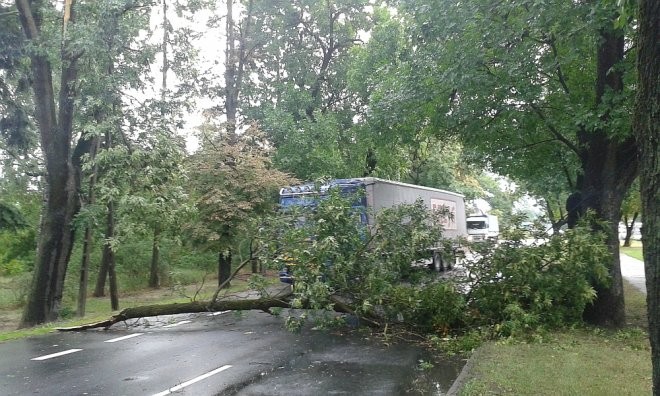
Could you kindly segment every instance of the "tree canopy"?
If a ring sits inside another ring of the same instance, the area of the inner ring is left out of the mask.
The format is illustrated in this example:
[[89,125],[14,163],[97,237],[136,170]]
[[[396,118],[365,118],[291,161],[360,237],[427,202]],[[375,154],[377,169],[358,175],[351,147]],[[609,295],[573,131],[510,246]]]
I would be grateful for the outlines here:
[[[634,66],[641,39],[636,17],[622,18],[622,10],[614,1],[469,0],[458,3],[421,0],[395,1],[386,6],[365,0],[317,1],[310,0],[280,1],[230,0],[215,8],[211,2],[158,1],[66,2],[17,0],[14,5],[0,4],[0,145],[3,174],[21,191],[45,198],[41,222],[26,216],[39,231],[33,283],[24,314],[24,326],[54,320],[59,315],[67,270],[82,224],[89,226],[89,238],[100,237],[109,254],[121,250],[121,238],[149,238],[155,256],[165,235],[196,249],[219,253],[219,279],[231,272],[231,254],[256,218],[274,211],[277,188],[299,179],[376,176],[460,192],[468,198],[488,198],[496,211],[511,212],[515,194],[500,194],[496,173],[517,183],[520,191],[542,199],[556,230],[562,225],[569,196],[583,212],[594,211],[590,227],[596,237],[604,234],[611,258],[606,260],[611,283],[595,283],[595,299],[585,306],[585,319],[617,327],[623,323],[623,297],[618,255],[618,224],[626,196],[639,172],[638,146],[649,138],[633,128],[634,98],[643,79]],[[225,51],[206,65],[195,46],[199,27],[190,24],[204,14]],[[640,208],[649,213],[653,164],[646,163]],[[190,137],[201,130],[199,150],[185,153],[180,133]],[[653,124],[639,119],[654,109],[638,106],[637,129]],[[21,223],[16,211],[2,208],[2,218]],[[643,146],[643,158],[653,155],[654,146]],[[104,217],[106,232],[92,231]],[[205,118],[202,125],[193,125],[200,112]]]

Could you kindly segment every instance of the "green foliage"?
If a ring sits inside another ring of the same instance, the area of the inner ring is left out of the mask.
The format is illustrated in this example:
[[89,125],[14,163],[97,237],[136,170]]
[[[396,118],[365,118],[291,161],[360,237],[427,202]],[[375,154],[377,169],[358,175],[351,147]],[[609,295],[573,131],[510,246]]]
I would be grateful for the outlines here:
[[517,230],[503,236],[505,240],[496,247],[476,244],[473,247],[477,260],[465,262],[470,288],[468,295],[468,304],[473,313],[471,319],[480,323],[494,325],[496,333],[503,335],[514,335],[545,327],[557,327],[580,322],[584,308],[597,297],[593,285],[607,285],[609,278],[606,264],[609,257],[603,234],[594,234],[584,221],[580,226],[559,235],[553,235],[541,244],[523,245],[524,233]]
[[[365,124],[372,128],[372,135],[391,142],[384,149],[398,154],[399,147],[409,147],[412,153],[423,153],[425,144],[433,139],[444,143],[458,137],[467,161],[508,176],[538,196],[555,198],[555,194],[570,193],[580,169],[580,139],[587,134],[602,131],[609,137],[620,139],[630,135],[631,104],[634,91],[634,47],[615,68],[625,74],[622,92],[607,92],[601,103],[595,98],[596,62],[600,30],[612,28],[613,2],[515,1],[478,0],[439,4],[428,0],[398,1],[397,17],[376,25],[371,38],[356,61],[356,86],[367,95],[368,110]],[[628,41],[632,36],[629,31],[622,31]]]
[[361,42],[360,34],[371,28],[371,13],[365,10],[372,5],[367,0],[348,0],[324,3],[313,0],[302,0],[293,2],[252,2],[237,23],[241,30],[240,39],[236,41],[246,59],[244,77],[240,98],[242,102],[240,113],[250,121],[256,121],[267,135],[270,142],[278,150],[273,159],[278,168],[304,180],[330,175],[336,177],[361,175],[366,149],[359,140],[356,145],[356,132],[352,127],[361,100],[347,88],[352,49]]
[[286,174],[273,168],[271,164],[269,146],[263,135],[256,127],[252,127],[240,135],[222,133],[222,128],[207,123],[203,128],[203,144],[201,149],[190,158],[189,165],[191,187],[196,195],[196,205],[199,212],[197,221],[192,226],[191,232],[194,240],[204,247],[218,251],[233,247],[236,237],[250,225],[252,220],[273,210],[277,191],[282,186],[291,182],[291,178]]
[[29,228],[14,232],[0,232],[0,275],[16,275],[32,269],[34,264],[36,247],[36,237],[34,229]]
[[[428,248],[438,242],[441,236],[440,218],[447,213],[429,213],[422,202],[386,209],[376,214],[378,226],[368,226],[360,222],[360,209],[353,207],[356,197],[342,197],[339,191],[332,189],[315,207],[289,209],[261,230],[261,238],[266,248],[261,258],[262,262],[269,267],[279,269],[287,266],[295,279],[293,307],[305,306],[314,309],[330,310],[336,296],[349,301],[358,315],[374,315],[391,299],[390,294],[396,294],[395,288],[401,281],[414,282],[421,281],[410,264],[431,255]],[[305,318],[291,319],[292,323]],[[391,315],[396,320],[396,312]]]
[[[358,210],[353,205],[355,197],[346,198],[333,189],[312,207],[289,209],[261,230],[266,250],[261,260],[271,268],[287,267],[295,280],[293,307],[330,311],[333,303],[338,299],[350,305],[358,316],[377,317],[380,322],[406,325],[443,338],[453,349],[473,346],[485,337],[525,335],[537,330],[567,326],[581,322],[584,309],[596,297],[594,285],[607,285],[609,277],[606,265],[609,255],[604,243],[604,235],[593,233],[586,220],[579,226],[562,234],[547,236],[544,229],[529,230],[518,227],[505,231],[501,244],[475,243],[468,248],[471,253],[464,262],[461,270],[452,272],[452,276],[440,278],[424,270],[414,268],[414,263],[429,256],[428,247],[437,243],[441,233],[434,225],[441,213],[429,213],[421,202],[384,210],[377,214],[376,226],[368,227],[360,222]],[[287,321],[289,327],[299,329],[311,313],[304,313]],[[465,339],[454,336],[470,328],[479,330]],[[530,245],[522,242],[543,235],[545,237]]]
[[446,335],[454,330],[463,326],[465,321],[467,306],[466,298],[457,290],[456,286],[450,282],[435,282],[414,287],[406,286],[396,286],[389,295],[385,310],[391,317],[413,324],[425,332],[442,335]]
[[638,216],[641,212],[641,199],[640,192],[639,179],[637,179],[632,185],[626,195],[622,203],[621,210],[623,218],[626,223],[626,226],[630,226],[629,221],[631,221]]
[[29,289],[32,274],[28,272],[24,272],[17,275],[5,277],[0,275],[0,309],[11,309],[23,306],[26,302],[26,300]]
[[26,227],[28,225],[25,219],[19,210],[14,207],[15,206],[5,204],[0,201],[0,231],[9,230],[15,231],[15,230]]

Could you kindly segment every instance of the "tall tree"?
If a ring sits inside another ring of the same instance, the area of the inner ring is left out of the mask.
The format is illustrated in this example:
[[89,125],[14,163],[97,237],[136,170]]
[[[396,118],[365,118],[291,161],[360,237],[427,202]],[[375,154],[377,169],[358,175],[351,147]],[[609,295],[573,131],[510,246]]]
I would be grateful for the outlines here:
[[79,208],[78,191],[80,184],[80,162],[82,155],[89,151],[89,139],[81,138],[72,150],[73,130],[73,121],[78,63],[83,49],[74,47],[69,32],[74,24],[76,15],[73,0],[65,1],[61,22],[61,50],[59,56],[62,65],[59,75],[60,96],[56,96],[53,82],[54,72],[47,48],[43,48],[46,41],[42,31],[47,4],[42,1],[32,2],[25,0],[17,0],[16,5],[25,36],[35,45],[30,54],[36,118],[46,165],[48,192],[39,239],[37,260],[31,289],[21,323],[26,326],[53,320],[57,317],[61,303],[64,279],[73,244],[73,233],[71,223]]
[[[38,127],[46,174],[46,200],[43,211],[34,278],[21,324],[27,326],[53,320],[57,317],[62,298],[63,285],[74,240],[72,222],[80,208],[81,166],[84,155],[89,152],[94,136],[102,136],[104,132],[92,131],[80,125],[81,93],[86,92],[100,71],[104,74],[103,60],[107,58],[100,55],[99,32],[116,28],[117,24],[104,22],[125,18],[130,19],[133,29],[122,44],[130,43],[140,29],[137,25],[145,23],[146,10],[141,2],[130,0],[118,2],[79,2],[67,0],[61,9],[48,1],[29,1],[17,0],[15,4],[25,37],[31,42],[29,55],[35,112],[35,120]],[[126,66],[124,61],[142,53],[127,49],[126,56],[118,60],[116,67],[121,68]],[[109,98],[90,101],[88,96],[86,103],[90,108]],[[110,100],[106,103],[116,104],[116,100]],[[109,35],[118,33],[116,29]]]
[[363,166],[364,151],[359,157],[353,154],[354,143],[352,127],[354,122],[356,99],[347,88],[347,75],[351,49],[361,42],[360,32],[370,30],[371,18],[367,9],[369,2],[364,0],[332,1],[295,0],[291,2],[254,2],[255,7],[260,3],[258,25],[254,22],[250,42],[260,45],[248,47],[250,73],[251,79],[244,81],[242,112],[249,120],[256,120],[278,150],[274,158],[277,166],[305,180],[323,175],[354,176],[357,169],[356,162]]
[[[633,50],[626,50],[627,29],[614,27],[615,7],[601,2],[580,2],[470,1],[457,4],[446,2],[441,8],[431,1],[400,2],[402,14],[411,22],[410,34],[413,50],[410,83],[405,84],[407,96],[426,104],[429,121],[445,127],[437,130],[459,135],[465,147],[497,171],[523,181],[532,181],[532,175],[545,175],[543,179],[556,178],[565,166],[573,181],[581,173],[583,182],[575,187],[581,191],[581,207],[595,211],[598,217],[609,223],[604,229],[612,258],[609,268],[612,281],[608,288],[598,288],[598,299],[584,312],[587,318],[598,324],[622,325],[624,317],[617,231],[621,202],[637,173],[636,145],[630,129],[631,101],[634,75],[631,71]],[[399,91],[394,90],[380,102],[386,104],[397,103]]]
[[214,127],[206,123],[204,127],[204,137],[201,149],[192,156],[190,172],[197,196],[197,202],[200,218],[192,232],[206,249],[212,249],[218,253],[218,285],[226,285],[231,271],[231,253],[236,242],[236,238],[249,224],[250,220],[273,210],[274,197],[280,187],[289,184],[292,179],[285,174],[273,168],[271,164],[269,144],[263,134],[254,125],[240,135],[228,136],[225,126]]
[[643,243],[647,293],[647,305],[649,325],[649,335],[652,352],[653,382],[653,395],[660,395],[660,222],[660,40],[660,2],[652,0],[638,0],[638,48],[637,67],[639,79],[634,119],[634,127],[640,150],[640,189],[643,221],[642,238]]
[[[81,317],[85,317],[90,264],[94,238],[93,235],[93,221],[87,221],[84,227],[83,245],[82,249],[77,306],[77,315]],[[96,202],[95,187],[98,171],[98,167],[94,165],[88,178],[88,192],[85,205],[95,205]],[[97,137],[94,139],[90,153],[90,160],[94,162],[94,158],[100,147],[100,139]]]

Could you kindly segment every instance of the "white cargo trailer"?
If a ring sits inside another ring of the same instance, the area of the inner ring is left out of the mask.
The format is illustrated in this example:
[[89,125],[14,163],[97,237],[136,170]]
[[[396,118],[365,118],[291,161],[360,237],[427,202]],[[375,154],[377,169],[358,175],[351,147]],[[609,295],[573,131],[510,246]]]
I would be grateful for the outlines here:
[[[381,209],[388,208],[403,204],[412,204],[421,199],[429,210],[439,210],[445,207],[451,215],[443,220],[443,237],[456,241],[454,252],[456,254],[460,245],[460,238],[467,237],[464,195],[439,189],[370,177],[365,178],[336,179],[320,186],[309,184],[283,188],[280,192],[280,203],[283,207],[301,205],[312,204],[319,195],[323,195],[331,188],[339,188],[342,193],[348,195],[364,190],[364,197],[356,206],[364,206],[368,215],[363,217],[362,221],[370,225],[375,225],[374,217]],[[450,261],[443,257],[443,249],[440,244],[428,248],[433,252],[431,265],[437,270],[450,269],[455,258]]]

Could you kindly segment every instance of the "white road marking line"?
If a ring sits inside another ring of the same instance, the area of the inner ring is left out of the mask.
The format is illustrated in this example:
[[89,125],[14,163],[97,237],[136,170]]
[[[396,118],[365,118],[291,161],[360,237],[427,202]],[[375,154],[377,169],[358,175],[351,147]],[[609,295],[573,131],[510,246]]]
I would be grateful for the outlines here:
[[230,312],[230,310],[226,310],[224,311],[220,311],[211,313],[207,316],[215,316],[226,313]]
[[104,341],[106,343],[112,343],[125,340],[128,339],[142,335],[144,334],[142,333],[136,333],[128,335],[125,336],[112,339]]
[[221,367],[202,375],[171,388],[165,391],[158,393],[152,396],[163,396],[168,395],[174,392],[176,392],[188,386],[205,379],[232,367],[231,365],[226,365]]
[[77,352],[82,351],[82,349],[72,349],[68,350],[52,354],[33,358],[30,360],[36,361],[40,361],[49,359],[69,354]]
[[193,322],[189,320],[186,320],[182,321],[175,323],[164,326],[164,327],[169,328],[169,327],[173,327],[185,324],[191,323]]

